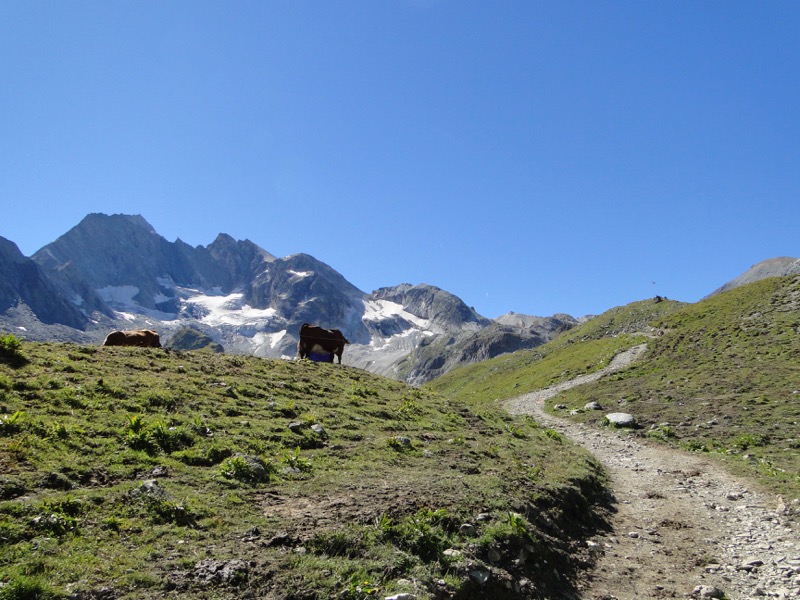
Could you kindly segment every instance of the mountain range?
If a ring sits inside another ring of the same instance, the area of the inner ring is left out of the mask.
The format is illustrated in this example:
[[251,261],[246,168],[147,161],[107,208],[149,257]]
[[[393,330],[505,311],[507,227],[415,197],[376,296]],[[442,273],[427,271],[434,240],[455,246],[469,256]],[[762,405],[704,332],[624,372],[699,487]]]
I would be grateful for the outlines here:
[[[295,357],[299,327],[304,321],[342,330],[351,343],[345,353],[344,363],[416,384],[425,382],[457,366],[540,345],[586,319],[563,314],[539,317],[510,313],[493,320],[481,316],[455,295],[429,284],[400,284],[367,293],[357,288],[333,268],[305,253],[278,258],[251,241],[220,234],[210,245],[194,247],[179,240],[168,242],[140,215],[90,214],[65,234],[26,258],[12,241],[0,237],[0,328],[33,340],[99,343],[112,329],[156,328],[166,345],[184,339],[187,328],[226,351],[268,357]],[[762,262],[726,286],[733,287],[761,277],[800,272],[800,259],[782,258]]]

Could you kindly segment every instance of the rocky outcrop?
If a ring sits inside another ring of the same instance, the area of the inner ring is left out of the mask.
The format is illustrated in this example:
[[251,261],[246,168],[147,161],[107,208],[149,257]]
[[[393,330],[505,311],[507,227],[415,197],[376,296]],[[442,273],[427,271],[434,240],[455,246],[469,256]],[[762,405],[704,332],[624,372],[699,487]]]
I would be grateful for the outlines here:
[[424,383],[448,372],[456,367],[481,361],[515,351],[535,348],[549,341],[562,332],[576,325],[579,321],[568,315],[562,314],[549,317],[536,317],[511,313],[501,317],[476,331],[469,331],[458,336],[444,336],[437,339],[426,339],[399,364],[397,369],[401,379],[414,384]]
[[413,285],[405,283],[397,286],[381,288],[372,293],[371,299],[378,300],[387,300],[403,306],[409,313],[429,321],[443,332],[468,328],[475,330],[489,325],[491,321],[481,316],[457,297],[450,293],[435,286],[425,284]]
[[755,282],[768,277],[779,277],[791,275],[800,274],[800,259],[789,257],[778,257],[762,261],[754,265],[742,274],[718,288],[707,297],[709,297],[740,286]]
[[177,350],[208,350],[216,353],[220,353],[224,352],[224,347],[220,344],[214,341],[212,337],[192,327],[184,327],[175,332],[165,347]]
[[303,323],[312,323],[341,329],[352,343],[368,342],[369,336],[361,320],[364,312],[363,300],[366,294],[347,281],[342,275],[327,265],[307,254],[297,254],[282,258],[276,259],[254,279],[245,297],[254,307],[274,309],[288,331],[295,334]]

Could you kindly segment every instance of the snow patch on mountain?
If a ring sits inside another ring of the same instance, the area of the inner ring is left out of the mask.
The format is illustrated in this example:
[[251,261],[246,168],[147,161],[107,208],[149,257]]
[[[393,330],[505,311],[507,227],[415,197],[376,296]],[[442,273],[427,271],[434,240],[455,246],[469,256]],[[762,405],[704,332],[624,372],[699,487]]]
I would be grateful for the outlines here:
[[363,319],[366,323],[384,321],[399,318],[421,329],[426,329],[430,327],[430,321],[419,317],[405,310],[403,306],[397,303],[386,300],[363,300],[365,309]]
[[201,308],[200,313],[205,315],[198,320],[203,323],[212,327],[216,326],[225,325],[240,327],[254,326],[258,327],[269,324],[277,314],[273,308],[257,309],[244,302],[244,293],[236,292],[226,295],[219,293],[211,293],[198,290],[183,290],[190,295],[184,299],[184,304]]
[[287,335],[286,329],[274,333],[258,332],[251,338],[251,346],[253,354],[258,356],[271,355],[279,347],[280,343]]
[[106,302],[112,306],[138,307],[137,303],[134,301],[134,297],[139,293],[139,288],[135,286],[126,285],[124,286],[108,286],[96,290],[97,294]]

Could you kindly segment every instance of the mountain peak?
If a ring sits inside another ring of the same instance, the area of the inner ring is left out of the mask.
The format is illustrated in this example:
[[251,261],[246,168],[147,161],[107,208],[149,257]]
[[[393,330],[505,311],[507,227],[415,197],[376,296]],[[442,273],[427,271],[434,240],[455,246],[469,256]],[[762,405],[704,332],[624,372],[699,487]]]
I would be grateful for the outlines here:
[[99,225],[105,227],[114,226],[128,228],[142,229],[152,234],[158,235],[156,231],[150,223],[141,215],[115,214],[109,215],[102,213],[90,213],[75,227],[78,228],[89,226],[93,227]]
[[1,236],[0,237],[0,256],[4,256],[9,260],[13,260],[17,263],[24,258],[24,257],[16,243]]

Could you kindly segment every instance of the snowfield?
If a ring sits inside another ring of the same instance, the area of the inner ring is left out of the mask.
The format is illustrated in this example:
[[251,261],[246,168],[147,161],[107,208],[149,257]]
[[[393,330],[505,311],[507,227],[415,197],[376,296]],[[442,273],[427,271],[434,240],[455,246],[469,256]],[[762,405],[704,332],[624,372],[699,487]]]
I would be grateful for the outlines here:
[[363,321],[368,322],[376,322],[394,319],[399,317],[421,329],[426,329],[430,327],[430,321],[416,316],[406,311],[402,305],[386,300],[364,300],[364,305],[365,309],[363,317]]
[[243,293],[238,292],[227,295],[211,295],[196,290],[196,294],[185,299],[185,304],[198,306],[204,309],[206,315],[199,320],[210,326],[218,326],[225,325],[250,327],[254,326],[258,329],[269,324],[276,315],[276,311],[270,308],[266,309],[257,309],[243,302]]

